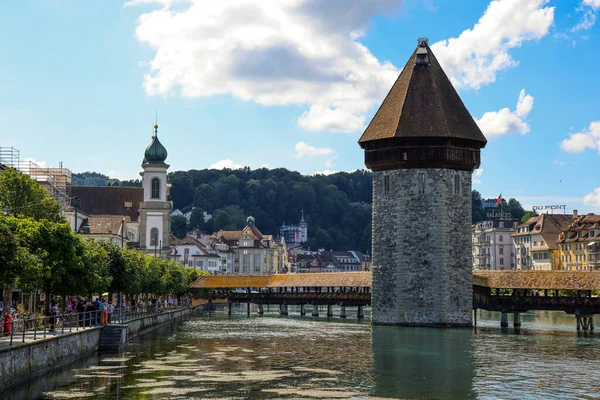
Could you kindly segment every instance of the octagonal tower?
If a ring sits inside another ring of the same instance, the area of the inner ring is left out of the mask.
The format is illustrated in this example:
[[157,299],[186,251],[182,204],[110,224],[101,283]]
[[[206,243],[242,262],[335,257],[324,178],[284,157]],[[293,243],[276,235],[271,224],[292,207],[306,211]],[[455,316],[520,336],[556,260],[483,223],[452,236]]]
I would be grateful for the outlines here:
[[365,165],[373,171],[373,212],[372,235],[373,306],[372,323],[423,326],[470,326],[472,302],[471,201],[472,171],[480,165],[480,149],[486,145],[486,139],[469,113],[429,47],[426,39],[419,39],[418,45],[377,112],[359,140],[359,145],[365,150]]

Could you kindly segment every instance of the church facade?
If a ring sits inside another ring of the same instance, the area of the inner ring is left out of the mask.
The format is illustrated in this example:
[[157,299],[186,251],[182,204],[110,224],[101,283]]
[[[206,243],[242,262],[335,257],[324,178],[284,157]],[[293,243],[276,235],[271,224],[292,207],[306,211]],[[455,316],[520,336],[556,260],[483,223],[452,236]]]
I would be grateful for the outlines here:
[[65,213],[75,231],[93,240],[110,240],[115,243],[153,253],[162,258],[168,258],[170,247],[170,234],[171,228],[170,215],[173,208],[170,199],[170,187],[167,176],[169,165],[165,163],[167,156],[167,151],[158,138],[158,125],[155,125],[152,141],[145,151],[141,167],[142,187],[123,187],[107,186],[103,187],[71,186],[71,210]]

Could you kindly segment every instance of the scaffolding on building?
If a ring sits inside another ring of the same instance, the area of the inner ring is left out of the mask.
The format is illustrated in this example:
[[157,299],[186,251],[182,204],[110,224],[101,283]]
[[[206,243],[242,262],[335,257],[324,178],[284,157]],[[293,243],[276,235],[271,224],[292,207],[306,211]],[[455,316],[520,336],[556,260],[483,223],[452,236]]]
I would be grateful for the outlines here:
[[72,178],[70,169],[63,168],[61,161],[59,168],[49,168],[39,164],[30,159],[21,160],[19,150],[13,147],[0,147],[0,170],[7,168],[11,168],[28,175],[45,189],[52,198],[58,202],[64,207],[68,206],[70,202],[71,182]]

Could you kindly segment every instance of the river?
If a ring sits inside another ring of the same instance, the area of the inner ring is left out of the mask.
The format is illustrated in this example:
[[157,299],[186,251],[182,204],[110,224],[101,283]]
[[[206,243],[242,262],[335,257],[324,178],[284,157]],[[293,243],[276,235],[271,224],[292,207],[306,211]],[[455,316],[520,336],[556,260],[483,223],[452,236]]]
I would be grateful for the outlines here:
[[372,326],[366,321],[302,317],[279,317],[275,313],[247,318],[241,313],[231,318],[219,313],[210,317],[194,317],[135,339],[125,352],[95,355],[0,394],[0,398],[13,400],[29,398],[54,399],[253,399],[422,398],[441,399],[496,398],[509,399],[558,398],[565,399],[600,397],[600,336],[576,334],[574,317],[555,312],[523,313],[523,325],[520,331],[499,329],[499,314],[480,312],[477,330],[386,327]]

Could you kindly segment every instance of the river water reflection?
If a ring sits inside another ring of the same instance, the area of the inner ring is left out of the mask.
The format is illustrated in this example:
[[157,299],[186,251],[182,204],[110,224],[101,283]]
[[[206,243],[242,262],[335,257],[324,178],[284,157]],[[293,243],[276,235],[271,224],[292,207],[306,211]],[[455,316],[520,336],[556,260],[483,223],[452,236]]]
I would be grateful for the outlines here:
[[346,321],[295,317],[283,318],[273,315],[249,318],[220,316],[191,318],[178,325],[163,329],[135,340],[125,353],[95,356],[63,371],[0,394],[0,398],[15,399],[19,398],[168,399],[187,399],[191,398],[228,399],[432,398],[439,399],[494,398],[596,398],[600,393],[600,372],[596,364],[600,356],[600,337],[576,335],[572,318],[559,313],[532,313],[523,316],[523,328],[518,332],[500,330],[497,315],[480,314],[481,325],[476,332],[469,329],[440,329],[385,327],[372,327],[368,322]]

